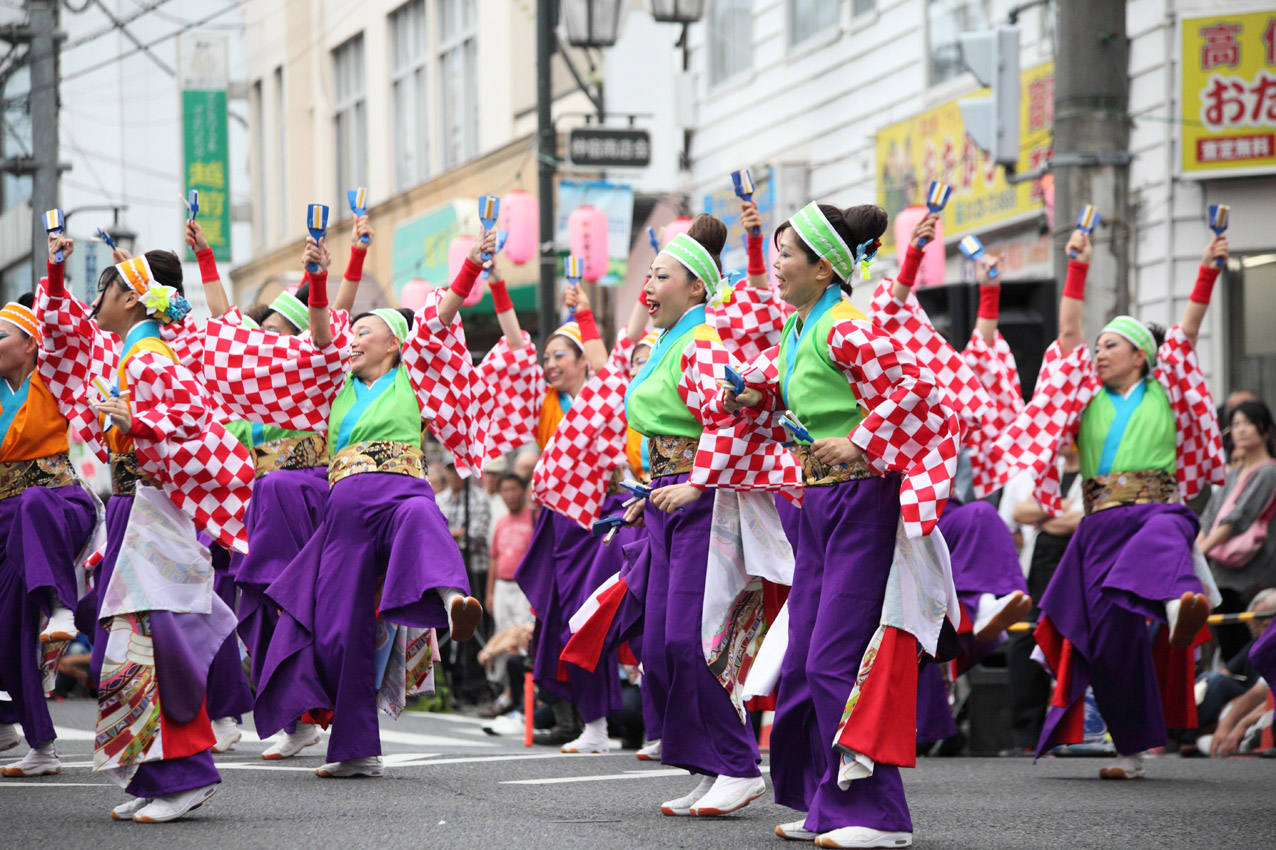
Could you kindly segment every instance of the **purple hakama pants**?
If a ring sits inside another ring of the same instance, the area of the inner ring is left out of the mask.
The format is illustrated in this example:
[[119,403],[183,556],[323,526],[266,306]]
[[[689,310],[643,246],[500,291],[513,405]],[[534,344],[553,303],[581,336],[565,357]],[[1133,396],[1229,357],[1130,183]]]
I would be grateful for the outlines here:
[[268,588],[267,595],[282,611],[266,655],[254,715],[260,737],[270,736],[312,708],[334,712],[327,756],[333,762],[380,755],[374,660],[377,615],[391,623],[421,628],[447,628],[447,614],[437,588],[456,587],[467,593],[469,585],[464,562],[426,480],[392,473],[360,473],[338,481],[330,491],[324,521],[300,553]]
[[[1050,584],[1038,605],[1055,629],[1074,646],[1069,705],[1090,687],[1118,752],[1129,755],[1166,744],[1167,732],[1153,657],[1153,637],[1146,620],[1165,623],[1164,600],[1177,599],[1185,592],[1201,593],[1202,586],[1193,569],[1192,549],[1199,527],[1197,518],[1185,506],[1174,504],[1145,504],[1110,508],[1085,517],[1072,538]],[[1050,705],[1038,745],[1038,756],[1055,745],[1055,736],[1066,709]]]
[[[207,710],[210,720],[232,717],[239,723],[242,715],[252,711],[253,699],[242,665],[237,635],[232,631],[214,657],[209,673],[207,700]],[[231,553],[216,543],[209,546],[214,570],[214,591],[232,611],[236,610],[236,585],[230,573]]]
[[94,528],[95,508],[91,497],[79,486],[75,484],[55,489],[33,487],[0,502],[0,689],[7,691],[13,701],[2,709],[4,722],[19,722],[31,748],[56,738],[45,697],[40,666],[39,634],[42,617],[49,613],[49,595],[51,591],[62,605],[75,609],[77,593],[74,561]]
[[771,735],[771,774],[777,803],[808,813],[804,828],[821,833],[852,825],[882,830],[912,832],[912,827],[898,766],[877,764],[871,777],[852,781],[845,792],[838,787],[839,754],[833,748],[848,696],[852,691],[863,656],[880,622],[900,513],[898,475],[807,488],[801,510],[793,587],[789,595],[789,640],[777,688],[777,707]]

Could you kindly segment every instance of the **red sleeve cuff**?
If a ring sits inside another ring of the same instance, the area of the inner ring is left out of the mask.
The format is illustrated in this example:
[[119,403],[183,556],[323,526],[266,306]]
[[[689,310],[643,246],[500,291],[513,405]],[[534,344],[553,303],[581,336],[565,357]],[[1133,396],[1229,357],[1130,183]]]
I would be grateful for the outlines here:
[[999,317],[999,300],[1001,287],[997,285],[981,285],[980,292],[978,318],[996,321]]
[[1190,297],[1193,302],[1205,305],[1210,303],[1213,288],[1221,271],[1219,267],[1212,265],[1199,267],[1197,279]]
[[919,267],[924,255],[924,251],[914,246],[910,243],[906,251],[903,263],[896,278],[896,282],[911,288],[914,284]]
[[308,306],[315,308],[326,308],[329,304],[327,286],[328,274],[326,270],[318,273],[309,274],[309,285]]
[[1069,261],[1063,296],[1079,300],[1084,300],[1086,279],[1088,272],[1089,264],[1074,261]]
[[481,271],[482,267],[467,257],[450,287],[451,291],[463,298],[468,297]]
[[56,263],[51,260],[47,262],[48,286],[48,290],[50,297],[55,297],[62,296],[65,291],[65,263]]
[[747,234],[747,248],[748,264],[747,271],[748,275],[767,275],[767,269],[764,254],[764,236],[760,234]]
[[509,295],[507,283],[503,280],[489,280],[488,285],[493,299],[494,311],[499,314],[513,310],[512,300]]
[[211,248],[196,252],[195,256],[200,270],[202,282],[206,283],[219,280],[219,275],[214,254],[214,250]]
[[360,281],[363,273],[363,266],[367,252],[366,248],[356,247],[352,246],[350,256],[345,274],[345,279],[352,281]]
[[582,342],[597,340],[601,338],[591,309],[579,309],[576,314],[576,319],[581,331]]

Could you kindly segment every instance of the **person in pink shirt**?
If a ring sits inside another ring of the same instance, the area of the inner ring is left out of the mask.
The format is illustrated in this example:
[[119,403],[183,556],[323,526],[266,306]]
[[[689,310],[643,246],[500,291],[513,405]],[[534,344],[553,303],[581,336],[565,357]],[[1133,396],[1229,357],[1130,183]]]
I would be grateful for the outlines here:
[[512,626],[531,621],[532,616],[529,602],[514,579],[515,572],[530,544],[534,522],[534,512],[527,498],[527,481],[517,474],[507,473],[499,478],[498,491],[508,510],[508,514],[496,520],[491,549],[490,568],[488,572],[486,604],[493,617],[496,633]]

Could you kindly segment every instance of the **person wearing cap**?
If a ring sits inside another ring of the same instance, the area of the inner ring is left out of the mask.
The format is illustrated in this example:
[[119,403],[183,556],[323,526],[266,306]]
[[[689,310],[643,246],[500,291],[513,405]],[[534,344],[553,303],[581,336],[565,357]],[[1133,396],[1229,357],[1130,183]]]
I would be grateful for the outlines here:
[[483,268],[480,252],[494,250],[494,232],[479,240],[449,289],[434,291],[417,313],[385,307],[354,317],[349,348],[339,346],[345,314],[329,311],[323,244],[309,238],[301,261],[320,267],[309,279],[310,336],[285,337],[214,321],[209,324],[209,363],[205,377],[209,390],[232,415],[285,428],[327,431],[329,492],[323,519],[309,542],[266,588],[265,595],[280,613],[264,659],[254,712],[259,737],[270,736],[298,718],[331,726],[326,763],[315,772],[321,778],[383,775],[377,709],[397,717],[408,695],[433,689],[434,629],[449,627],[453,641],[470,640],[482,615],[482,606],[469,593],[465,566],[427,480],[420,438],[426,426],[453,455],[463,475],[479,468],[476,382],[458,312]]
[[[942,620],[958,621],[956,597],[936,522],[945,509],[956,464],[959,434],[957,414],[946,407],[934,375],[918,363],[906,347],[853,307],[847,297],[857,268],[864,279],[888,220],[884,209],[870,204],[843,209],[813,202],[777,229],[775,270],[781,297],[794,306],[779,346],[749,367],[744,393],[723,389],[725,407],[788,413],[803,429],[792,437],[805,482],[792,587],[786,603],[787,631],[773,630],[762,653],[781,652],[771,742],[771,772],[777,803],[808,813],[803,819],[778,825],[774,832],[784,839],[813,841],[821,847],[899,847],[912,845],[912,825],[898,767],[914,765],[917,667],[920,652],[935,656]],[[764,693],[763,683],[751,679],[749,693]]]
[[[106,524],[106,545],[85,621],[97,620],[92,668],[98,687],[98,720],[93,766],[135,798],[111,810],[112,818],[148,823],[174,821],[207,802],[221,782],[209,750],[216,741],[206,709],[206,686],[213,657],[234,629],[235,615],[215,593],[208,549],[197,539],[200,531],[222,546],[244,551],[248,541],[242,522],[253,479],[251,457],[217,422],[199,383],[161,336],[163,326],[181,322],[190,308],[182,294],[181,263],[172,252],[151,251],[105,269],[91,313],[66,293],[60,264],[51,262],[47,287],[42,288],[39,312],[45,352],[59,361],[41,373],[65,405],[87,396],[100,418],[70,418],[90,446],[105,445],[112,455],[112,496]],[[64,236],[50,237],[50,256],[71,254],[73,243]],[[101,334],[113,334],[122,341],[117,354]]]
[[1036,390],[1024,410],[992,445],[1000,482],[1022,470],[1033,469],[1038,476],[1034,496],[1047,514],[1061,514],[1056,454],[1068,440],[1077,442],[1085,512],[1044,595],[1036,638],[1057,679],[1037,752],[1081,740],[1086,689],[1090,686],[1120,758],[1099,772],[1103,779],[1143,778],[1145,751],[1166,744],[1167,728],[1196,728],[1192,648],[1209,637],[1204,623],[1219,597],[1213,578],[1194,544],[1199,528],[1197,517],[1184,505],[1206,484],[1223,483],[1224,463],[1217,419],[1194,347],[1228,243],[1216,235],[1205,249],[1196,282],[1179,323],[1164,334],[1130,316],[1117,316],[1101,331],[1092,354],[1080,323],[1091,244],[1086,232],[1077,229],[1066,244],[1072,256],[1060,308],[1059,337],[1046,353]]
[[0,776],[19,778],[61,773],[55,743],[56,733],[45,701],[44,666],[55,665],[63,649],[78,634],[72,613],[79,599],[77,569],[89,553],[96,522],[96,500],[75,475],[69,454],[67,414],[40,374],[39,364],[47,356],[41,347],[41,324],[32,310],[33,298],[28,294],[0,309],[0,648],[0,687],[9,697],[0,703],[0,751],[18,745],[21,737],[15,724],[20,723],[30,750],[23,759],[0,770]]

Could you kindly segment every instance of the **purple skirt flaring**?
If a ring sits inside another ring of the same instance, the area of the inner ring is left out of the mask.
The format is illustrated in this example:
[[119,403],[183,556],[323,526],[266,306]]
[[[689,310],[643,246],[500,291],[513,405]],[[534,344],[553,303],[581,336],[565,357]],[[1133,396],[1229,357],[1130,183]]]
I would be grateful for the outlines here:
[[1261,637],[1254,642],[1250,649],[1250,659],[1262,677],[1271,685],[1276,682],[1276,627],[1269,625]]
[[[253,699],[241,660],[237,635],[233,631],[226,639],[214,657],[209,673],[207,701],[207,711],[210,719],[234,717],[238,723],[242,715],[252,711]],[[214,570],[214,591],[232,611],[236,610],[237,595],[235,583],[229,572],[231,554],[221,546],[213,543],[210,548]]]
[[54,728],[47,708],[40,665],[39,633],[42,619],[48,612],[50,590],[65,607],[74,609],[76,602],[75,558],[86,543],[95,523],[95,508],[90,496],[77,484],[55,489],[34,487],[0,502],[0,689],[7,691],[13,702],[3,715],[21,723],[27,742],[33,747],[55,738]]
[[[534,680],[539,688],[576,705],[586,723],[597,720],[622,707],[617,656],[614,651],[608,652],[599,662],[593,673],[571,664],[560,664],[560,655],[571,635],[569,620],[587,600],[589,595],[618,570],[620,553],[624,545],[636,536],[636,530],[623,528],[608,546],[574,522],[551,510],[542,507],[538,515],[530,546],[515,574],[515,580],[528,598],[536,615],[536,624],[532,643]],[[623,497],[611,495],[604,502],[601,515],[606,516],[622,511]]]
[[281,470],[271,473],[256,481],[245,521],[249,536],[249,553],[232,560],[233,577],[240,591],[238,632],[251,660],[250,680],[254,687],[259,684],[267,650],[278,619],[278,608],[265,597],[266,589],[285,569],[313,536],[323,521],[329,488],[326,467],[300,470]]
[[[638,590],[645,601],[642,647],[645,677],[644,682],[661,718],[679,718],[677,723],[663,723],[661,762],[699,774],[739,777],[759,776],[759,752],[752,728],[741,722],[730,697],[708,667],[701,644],[701,626],[715,490],[709,489],[683,510],[669,515],[648,505],[645,512],[647,539],[629,547],[628,553],[646,560],[646,582]],[[687,481],[687,474],[658,478],[652,482],[653,489]]]
[[[1192,549],[1199,527],[1197,518],[1183,505],[1149,504],[1111,508],[1083,518],[1038,606],[1058,632],[1073,645],[1070,705],[1091,685],[1098,706],[1119,753],[1132,754],[1165,744],[1166,726],[1152,653],[1153,637],[1146,620],[1165,623],[1164,601],[1178,598],[1185,592],[1201,593],[1202,586],[1193,569]],[[1038,745],[1038,755],[1051,748],[1065,710],[1051,704]]]
[[427,480],[389,473],[362,473],[341,480],[331,489],[323,522],[306,545],[267,590],[267,597],[282,610],[267,652],[253,716],[260,736],[266,738],[311,709],[333,711],[328,760],[340,761],[380,754],[373,658],[377,615],[391,623],[421,628],[447,628],[447,615],[437,589],[452,586],[468,592],[466,568]]
[[1016,551],[1013,537],[992,505],[982,500],[964,504],[950,502],[939,520],[938,525],[949,548],[954,584],[960,598],[973,616],[980,595],[987,593],[1000,597],[1017,591],[1028,592],[1026,580]]
[[833,748],[848,696],[853,688],[864,652],[878,627],[893,558],[900,511],[897,475],[806,489],[800,517],[799,544],[796,548],[794,580],[789,596],[789,640],[778,683],[776,712],[771,734],[771,772],[776,802],[807,813],[805,829],[821,833],[848,826],[911,832],[912,826],[898,767],[878,763],[870,777],[853,781],[845,792],[838,787],[839,756]]

